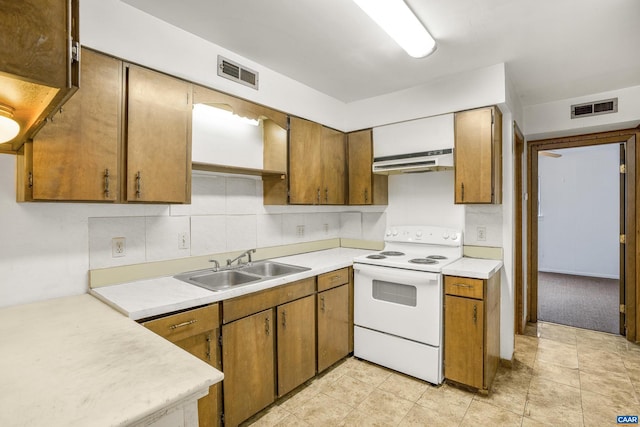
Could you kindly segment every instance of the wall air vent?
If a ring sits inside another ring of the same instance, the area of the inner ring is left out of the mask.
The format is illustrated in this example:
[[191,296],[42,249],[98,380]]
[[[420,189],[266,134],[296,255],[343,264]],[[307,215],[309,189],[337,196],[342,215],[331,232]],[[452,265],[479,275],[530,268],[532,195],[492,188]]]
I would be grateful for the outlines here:
[[258,90],[258,73],[250,69],[235,62],[218,55],[218,70],[217,75]]
[[592,116],[611,113],[616,113],[618,110],[618,97],[610,99],[587,103],[572,105],[571,108],[571,119]]

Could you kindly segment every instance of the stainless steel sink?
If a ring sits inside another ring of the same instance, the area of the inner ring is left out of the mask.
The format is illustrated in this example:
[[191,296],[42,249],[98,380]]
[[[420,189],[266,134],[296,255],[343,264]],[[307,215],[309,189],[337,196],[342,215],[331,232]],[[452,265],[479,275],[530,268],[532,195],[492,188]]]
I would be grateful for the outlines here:
[[229,288],[252,283],[262,280],[262,276],[247,274],[234,270],[230,270],[216,271],[208,270],[205,272],[200,271],[185,273],[175,276],[178,279],[212,291],[217,291],[224,290]]
[[213,291],[221,291],[270,279],[274,277],[283,276],[309,270],[309,268],[269,261],[262,261],[255,263],[235,268],[217,271],[211,269],[195,271],[184,273],[174,276],[175,278],[194,285]]
[[309,268],[269,261],[261,261],[247,266],[241,267],[238,271],[254,274],[265,277],[272,277],[292,274],[309,270]]

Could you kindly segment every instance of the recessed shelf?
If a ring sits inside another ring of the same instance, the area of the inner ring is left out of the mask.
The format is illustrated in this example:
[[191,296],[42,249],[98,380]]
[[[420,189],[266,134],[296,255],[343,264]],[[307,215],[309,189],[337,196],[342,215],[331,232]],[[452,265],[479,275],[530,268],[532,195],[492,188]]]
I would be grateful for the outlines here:
[[273,177],[280,176],[283,180],[286,175],[286,171],[279,171],[260,169],[248,168],[224,165],[213,164],[197,162],[192,162],[192,169],[194,170],[212,172],[232,174],[257,176],[266,177]]

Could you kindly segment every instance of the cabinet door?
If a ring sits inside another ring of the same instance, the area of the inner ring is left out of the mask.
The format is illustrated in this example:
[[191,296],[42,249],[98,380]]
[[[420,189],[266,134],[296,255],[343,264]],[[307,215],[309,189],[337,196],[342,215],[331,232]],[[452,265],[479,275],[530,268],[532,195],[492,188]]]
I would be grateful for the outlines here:
[[225,377],[223,383],[225,426],[235,426],[267,406],[275,400],[275,369],[274,365],[275,337],[275,329],[273,308],[258,313],[222,326],[223,346],[223,370]]
[[322,127],[322,142],[323,150],[321,158],[323,163],[322,172],[321,204],[337,205],[341,205],[345,204],[346,196],[346,143],[345,134],[339,131],[324,127]]
[[36,136],[33,143],[33,200],[101,201],[116,201],[118,197],[118,163],[121,109],[122,65],[121,61],[83,48],[81,69],[82,75],[82,87],[66,104],[62,110]]
[[131,65],[127,69],[127,172],[126,197],[127,201],[186,203],[190,202],[191,152],[190,132],[191,126],[191,84],[156,72]]
[[290,117],[289,149],[289,204],[320,204],[321,200],[322,174],[322,126],[317,123],[294,117]]
[[494,179],[493,122],[494,108],[485,108],[460,112],[455,114],[455,203],[493,203]]
[[484,319],[484,301],[447,295],[445,295],[445,333],[444,340],[445,348],[444,352],[445,361],[444,376],[448,379],[477,388],[483,388],[483,371],[484,361],[483,357],[484,335],[483,325]]
[[348,134],[348,178],[349,196],[348,200],[350,205],[367,205],[372,204],[372,165],[373,159],[372,130],[365,130]]
[[277,307],[277,353],[278,375],[278,396],[284,395],[315,375],[316,340],[315,331],[315,295],[309,296]]
[[318,341],[318,373],[329,367],[344,357],[349,353],[349,292],[348,285],[343,285],[317,294],[317,313],[318,323],[317,327]]

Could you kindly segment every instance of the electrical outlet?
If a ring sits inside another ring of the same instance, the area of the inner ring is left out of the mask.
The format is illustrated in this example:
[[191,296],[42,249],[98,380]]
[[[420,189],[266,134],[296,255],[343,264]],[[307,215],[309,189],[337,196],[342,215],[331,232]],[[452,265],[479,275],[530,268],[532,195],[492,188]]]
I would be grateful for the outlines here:
[[126,256],[126,238],[124,237],[114,237],[116,238],[112,238],[112,257],[122,257]]
[[296,236],[299,237],[304,237],[305,231],[305,226],[303,225],[297,225],[296,230]]
[[178,234],[178,249],[189,249],[189,237],[187,232],[182,232]]
[[328,235],[329,233],[329,224],[325,223],[323,225],[323,229],[324,235]]
[[480,241],[486,241],[486,227],[482,226],[478,226],[477,229],[477,240]]

